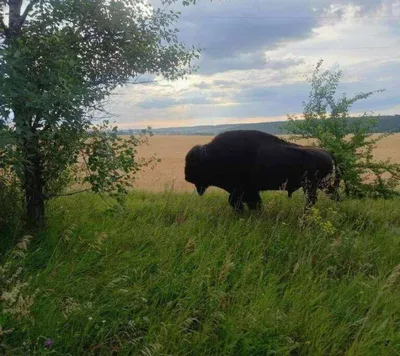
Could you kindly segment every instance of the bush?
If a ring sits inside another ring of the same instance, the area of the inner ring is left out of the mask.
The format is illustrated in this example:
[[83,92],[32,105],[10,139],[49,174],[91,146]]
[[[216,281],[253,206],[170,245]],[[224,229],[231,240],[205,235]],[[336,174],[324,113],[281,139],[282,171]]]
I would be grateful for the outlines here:
[[327,70],[321,71],[323,61],[319,60],[310,80],[311,88],[308,102],[303,102],[303,120],[297,120],[297,116],[289,116],[288,121],[284,126],[284,130],[293,135],[291,139],[314,139],[317,146],[324,148],[332,153],[341,172],[341,176],[344,183],[346,195],[356,197],[370,196],[387,198],[400,193],[396,190],[400,180],[400,164],[393,163],[388,160],[382,162],[373,158],[373,150],[377,142],[391,134],[389,132],[374,136],[372,132],[377,123],[377,119],[366,114],[356,118],[350,118],[350,109],[353,104],[383,90],[378,90],[373,92],[361,93],[349,98],[344,94],[339,99],[334,98],[342,75],[342,71]]

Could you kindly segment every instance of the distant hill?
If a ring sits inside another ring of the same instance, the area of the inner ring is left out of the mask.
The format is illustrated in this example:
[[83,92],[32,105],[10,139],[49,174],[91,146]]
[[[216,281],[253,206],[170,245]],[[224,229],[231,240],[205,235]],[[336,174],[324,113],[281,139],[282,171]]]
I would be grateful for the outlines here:
[[[254,123],[238,124],[212,125],[204,126],[182,127],[153,129],[154,134],[159,135],[196,135],[213,136],[225,131],[244,129],[248,129],[257,130],[277,135],[287,133],[282,128],[283,121],[279,121],[277,122]],[[400,132],[400,115],[395,115],[391,116],[380,116],[377,126],[373,132],[379,133],[391,131],[394,132]],[[119,132],[122,134],[134,134],[139,132],[141,130],[124,130]]]

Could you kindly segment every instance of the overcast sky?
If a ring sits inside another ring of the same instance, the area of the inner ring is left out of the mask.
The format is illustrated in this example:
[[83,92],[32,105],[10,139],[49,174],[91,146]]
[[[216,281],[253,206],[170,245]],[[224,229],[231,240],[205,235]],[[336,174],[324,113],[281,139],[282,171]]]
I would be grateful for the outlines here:
[[289,0],[199,0],[197,6],[181,7],[182,15],[177,25],[180,30],[180,39],[187,44],[204,48],[200,60],[196,62],[200,67],[198,73],[185,80],[128,86],[117,90],[109,106],[110,110],[117,115],[116,120],[120,128],[163,127],[273,121],[286,119],[286,115],[300,113],[302,109],[302,101],[307,99],[310,87],[304,75],[310,74],[319,59],[324,59],[324,68],[338,67],[344,71],[342,82],[338,94],[345,92],[350,95],[365,91],[386,88],[385,92],[377,94],[354,106],[354,112],[372,111],[382,114],[400,114],[400,0],[311,0],[307,1]]

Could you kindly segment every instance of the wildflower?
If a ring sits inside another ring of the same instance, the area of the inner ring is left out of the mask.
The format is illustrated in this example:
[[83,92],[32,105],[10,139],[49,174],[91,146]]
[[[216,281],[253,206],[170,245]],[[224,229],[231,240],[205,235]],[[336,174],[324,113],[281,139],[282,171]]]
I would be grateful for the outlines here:
[[88,320],[91,321],[93,320],[93,317],[89,317]]
[[44,347],[47,349],[51,348],[53,344],[53,341],[50,339],[46,339],[44,342]]

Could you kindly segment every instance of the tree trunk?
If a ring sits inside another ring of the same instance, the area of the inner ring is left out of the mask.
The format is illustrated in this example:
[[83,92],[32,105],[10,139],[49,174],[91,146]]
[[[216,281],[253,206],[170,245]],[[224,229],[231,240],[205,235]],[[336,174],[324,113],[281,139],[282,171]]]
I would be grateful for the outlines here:
[[[28,226],[33,228],[44,227],[45,214],[44,205],[45,201],[43,193],[44,187],[43,173],[39,139],[36,131],[32,126],[32,121],[26,111],[26,107],[21,107],[21,103],[15,103],[13,108],[14,118],[17,128],[21,133],[20,147],[23,159],[22,170],[22,187],[25,193],[25,200]],[[8,0],[9,12],[9,20],[8,27],[5,32],[6,36],[6,43],[11,44],[16,44],[15,40],[21,36],[21,31],[22,25],[25,19],[35,2],[32,0],[27,4],[27,8],[22,15],[21,10],[23,0]]]
[[25,166],[25,180],[24,184],[25,196],[27,219],[28,226],[34,228],[38,227],[39,228],[43,227],[45,222],[44,198],[43,191],[44,186],[42,176],[42,172],[40,160],[36,156],[31,163]]
[[9,6],[9,24],[8,29],[6,33],[8,39],[11,40],[18,38],[20,36],[22,23],[21,22],[21,12],[22,0],[9,0],[8,4]]
[[44,194],[44,185],[42,161],[40,150],[40,144],[38,134],[34,128],[30,124],[30,119],[23,116],[19,110],[13,110],[16,114],[15,120],[19,129],[22,134],[20,145],[23,160],[22,165],[22,187],[25,194],[26,214],[28,226],[34,228],[40,228],[44,226],[45,211],[44,208],[45,199]]

